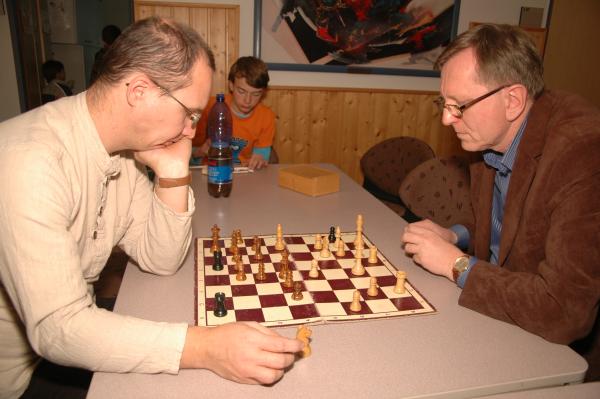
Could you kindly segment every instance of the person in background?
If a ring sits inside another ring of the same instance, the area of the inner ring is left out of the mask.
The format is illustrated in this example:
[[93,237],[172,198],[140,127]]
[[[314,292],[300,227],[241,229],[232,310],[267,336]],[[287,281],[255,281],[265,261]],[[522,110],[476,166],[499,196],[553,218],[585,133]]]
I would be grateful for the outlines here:
[[[233,124],[233,135],[231,145],[233,152],[234,164],[247,166],[254,171],[267,166],[269,162],[275,130],[275,113],[261,102],[266,92],[269,80],[268,68],[262,60],[250,56],[239,58],[231,67],[228,77],[230,94],[225,96],[225,101],[231,109]],[[210,144],[206,130],[210,111],[216,101],[213,97],[209,103],[198,125],[196,136],[193,141],[194,148],[191,164],[198,164],[207,154]]]
[[106,25],[102,30],[101,36],[102,38],[103,46],[95,55],[94,59],[94,63],[92,67],[92,71],[90,77],[90,86],[97,79],[101,66],[102,60],[109,46],[112,45],[117,38],[121,34],[121,30],[118,26],[110,24],[112,25]]
[[[407,225],[402,237],[405,251],[427,270],[446,277],[462,288],[458,304],[486,315],[518,326],[551,342],[574,345],[590,362],[587,379],[600,378],[597,316],[600,302],[600,196],[600,110],[576,95],[544,89],[541,58],[528,35],[515,26],[483,24],[462,34],[447,46],[436,62],[436,67],[441,70],[441,96],[438,101],[442,111],[442,122],[453,127],[464,150],[483,152],[483,160],[471,166],[471,196],[475,220],[473,226],[457,226],[447,229],[427,220]],[[588,343],[584,349],[577,344],[583,339]]]
[[[0,124],[0,181],[11,189],[0,190],[0,374],[0,398],[73,397],[61,389],[67,383],[73,390],[81,370],[175,374],[184,368],[204,368],[233,381],[251,384],[270,384],[281,378],[303,346],[301,341],[284,337],[256,323],[231,323],[213,328],[150,321],[111,312],[95,306],[93,286],[113,249],[117,245],[146,272],[162,275],[175,274],[185,258],[192,239],[192,215],[195,209],[189,166],[191,143],[201,111],[208,102],[215,65],[212,52],[194,29],[170,20],[154,17],[131,24],[107,51],[99,77],[88,91],[39,107]],[[154,183],[147,178],[146,165],[152,168],[157,176]],[[55,368],[42,367],[48,363],[65,366],[58,376]],[[80,397],[85,394],[87,379],[81,383]]]
[[48,102],[56,100],[63,97],[70,96],[73,94],[72,89],[72,82],[66,82],[66,74],[64,66],[62,62],[55,60],[47,60],[42,66],[42,72],[46,83],[42,90],[42,103],[44,104]]

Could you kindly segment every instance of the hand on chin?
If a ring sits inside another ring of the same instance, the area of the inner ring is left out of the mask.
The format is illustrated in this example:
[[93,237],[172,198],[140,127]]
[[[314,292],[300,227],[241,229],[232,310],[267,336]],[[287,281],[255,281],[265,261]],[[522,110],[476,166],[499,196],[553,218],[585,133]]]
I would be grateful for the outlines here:
[[189,172],[188,166],[192,147],[190,138],[182,137],[175,142],[167,143],[162,146],[146,150],[135,151],[134,156],[137,161],[153,169],[159,177],[181,177],[186,176]]

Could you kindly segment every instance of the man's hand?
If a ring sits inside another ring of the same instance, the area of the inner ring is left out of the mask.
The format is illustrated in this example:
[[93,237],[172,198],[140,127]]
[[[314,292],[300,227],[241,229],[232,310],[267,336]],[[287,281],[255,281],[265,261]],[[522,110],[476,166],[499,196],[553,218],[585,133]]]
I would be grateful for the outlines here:
[[450,230],[442,227],[428,220],[410,224],[406,227],[402,236],[405,252],[412,255],[414,261],[433,273],[444,276],[454,282],[452,270],[454,262],[459,256],[464,255],[454,244],[457,239],[456,234]]
[[236,382],[248,384],[270,384],[279,380],[284,375],[284,370],[292,364],[295,358],[295,353],[301,351],[304,345],[301,341],[280,336],[275,332],[254,322],[239,322],[226,324],[213,328],[189,327],[180,364],[180,368],[204,368],[209,369],[222,377]]
[[258,170],[268,165],[268,161],[267,161],[259,154],[252,154],[252,155],[248,162],[248,168],[252,170]]
[[143,151],[138,151],[134,153],[135,159],[139,162],[150,167],[159,177],[174,178],[187,176],[189,172],[189,161],[191,153],[191,139],[182,134],[174,139],[164,147]]

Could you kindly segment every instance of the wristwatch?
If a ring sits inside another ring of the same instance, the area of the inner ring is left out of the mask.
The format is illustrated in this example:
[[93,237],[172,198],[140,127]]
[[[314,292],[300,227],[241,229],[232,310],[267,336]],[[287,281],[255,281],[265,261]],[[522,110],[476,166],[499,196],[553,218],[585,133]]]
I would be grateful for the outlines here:
[[191,173],[187,175],[187,176],[179,178],[162,178],[158,177],[158,187],[163,188],[169,188],[183,186],[188,185],[192,182]]
[[462,255],[457,258],[454,263],[453,268],[453,277],[455,282],[458,282],[457,281],[460,276],[469,266],[470,256],[466,255]]

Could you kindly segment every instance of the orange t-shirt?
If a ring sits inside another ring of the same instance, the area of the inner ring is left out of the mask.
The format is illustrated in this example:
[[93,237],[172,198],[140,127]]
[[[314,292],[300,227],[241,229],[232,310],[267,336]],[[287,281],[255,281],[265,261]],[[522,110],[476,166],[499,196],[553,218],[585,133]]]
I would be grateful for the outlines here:
[[[263,148],[272,146],[275,130],[275,115],[273,111],[262,103],[258,103],[249,116],[245,118],[238,117],[231,109],[231,103],[232,99],[231,95],[225,95],[225,102],[230,108],[233,122],[231,127],[233,128],[231,145],[233,154],[234,163],[246,163],[251,156],[254,148]],[[195,147],[201,146],[206,140],[208,136],[207,129],[208,117],[213,106],[216,102],[216,97],[212,97],[207,105],[197,126],[196,130],[196,134],[192,142]]]

